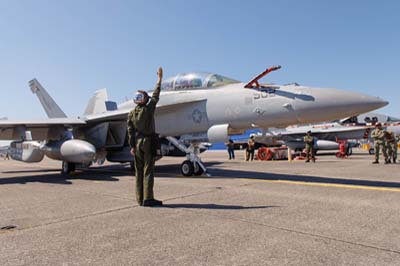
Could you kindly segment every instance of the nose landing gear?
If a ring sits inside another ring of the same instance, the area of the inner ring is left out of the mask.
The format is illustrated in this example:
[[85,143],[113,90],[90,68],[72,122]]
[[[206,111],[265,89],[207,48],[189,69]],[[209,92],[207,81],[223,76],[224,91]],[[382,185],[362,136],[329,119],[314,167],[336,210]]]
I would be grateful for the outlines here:
[[184,161],[181,165],[181,171],[182,175],[187,176],[194,176],[192,175],[199,176],[205,173],[207,176],[211,176],[207,173],[207,170],[200,158],[199,156],[200,152],[199,145],[194,143],[189,146],[191,147],[187,147],[178,141],[176,138],[172,137],[166,137],[173,145],[182,151],[186,153],[187,160]]

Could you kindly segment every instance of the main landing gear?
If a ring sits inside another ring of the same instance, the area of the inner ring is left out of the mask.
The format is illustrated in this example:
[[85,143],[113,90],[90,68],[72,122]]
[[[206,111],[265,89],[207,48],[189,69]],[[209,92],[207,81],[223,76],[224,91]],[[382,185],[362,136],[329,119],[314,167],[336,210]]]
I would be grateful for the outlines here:
[[199,145],[197,144],[191,144],[190,147],[187,147],[178,141],[176,138],[172,137],[166,137],[174,146],[181,150],[181,151],[186,153],[186,158],[187,158],[181,165],[181,171],[182,175],[187,176],[194,176],[192,175],[199,176],[205,173],[207,176],[211,176],[207,173],[207,170],[200,158],[199,156],[200,152]]
[[75,163],[71,163],[64,161],[62,163],[62,167],[61,174],[64,175],[68,175],[72,172],[75,171],[76,167]]

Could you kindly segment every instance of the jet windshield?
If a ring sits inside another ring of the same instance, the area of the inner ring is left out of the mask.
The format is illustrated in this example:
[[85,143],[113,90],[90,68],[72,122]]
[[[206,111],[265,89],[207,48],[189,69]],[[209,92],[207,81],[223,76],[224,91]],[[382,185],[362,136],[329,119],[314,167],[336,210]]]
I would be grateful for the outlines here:
[[214,88],[225,85],[240,82],[220,75],[209,73],[187,73],[185,74],[180,74],[174,77],[169,78],[162,83],[162,90],[172,91],[177,90],[188,90],[203,89]]

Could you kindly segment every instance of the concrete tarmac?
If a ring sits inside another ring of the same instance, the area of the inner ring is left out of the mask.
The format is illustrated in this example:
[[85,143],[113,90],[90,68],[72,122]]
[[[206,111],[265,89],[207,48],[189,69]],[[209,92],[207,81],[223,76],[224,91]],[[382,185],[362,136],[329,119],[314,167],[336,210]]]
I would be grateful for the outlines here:
[[14,161],[0,161],[0,266],[31,265],[198,265],[400,265],[400,165],[371,165],[373,157],[361,151],[347,159],[338,159],[331,155],[319,156],[315,164],[302,161],[244,162],[242,153],[237,152],[235,161],[228,161],[226,151],[208,151],[202,157],[213,177],[181,177],[179,168],[182,158],[163,158],[156,166],[155,196],[164,201],[165,206],[160,208],[139,207],[135,201],[134,179],[127,165],[110,164],[105,166],[97,167],[66,177],[59,175],[61,162],[46,160],[39,164],[26,164]]

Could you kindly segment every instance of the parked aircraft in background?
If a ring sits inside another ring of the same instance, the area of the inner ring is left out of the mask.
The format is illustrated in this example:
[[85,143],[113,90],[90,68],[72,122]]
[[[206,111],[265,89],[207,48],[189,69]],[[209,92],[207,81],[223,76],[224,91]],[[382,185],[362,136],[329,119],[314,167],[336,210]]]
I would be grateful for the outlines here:
[[[309,130],[317,139],[316,150],[335,150],[339,149],[339,145],[338,141],[346,141],[351,140],[348,151],[351,155],[352,150],[351,146],[356,144],[357,141],[362,140],[369,141],[370,135],[375,123],[379,122],[385,125],[386,130],[391,131],[398,135],[400,134],[400,119],[394,117],[376,113],[366,113],[355,117],[343,119],[342,122],[318,123],[320,124],[290,126],[284,129],[280,128],[275,129],[271,128],[266,132],[255,131],[247,136],[235,137],[235,146],[243,148],[247,146],[247,140],[249,136],[255,136],[256,147],[263,146],[276,146],[285,145],[296,151],[304,150],[305,146],[303,138]],[[373,153],[373,149],[369,152]]]
[[[369,126],[373,127],[376,123],[381,123],[383,126],[385,130],[393,132],[395,135],[399,136],[400,134],[400,118],[395,117],[377,113],[375,113],[369,112],[371,113],[367,113],[352,117],[341,120],[343,124],[360,125]],[[374,148],[372,144],[369,150],[369,154],[374,154]],[[372,142],[371,138],[368,142]]]
[[[269,129],[266,133],[259,132],[253,135],[255,138],[256,143],[263,145],[270,146],[285,145],[295,151],[301,151],[306,147],[303,139],[307,132],[311,131],[313,136],[317,138],[316,149],[319,150],[336,150],[340,147],[338,141],[351,140],[368,139],[371,128],[371,126],[347,126],[334,122],[332,123],[325,123],[309,125],[293,126],[287,127],[283,129]],[[352,152],[350,148],[348,152]]]
[[348,124],[365,125],[369,125],[374,124],[378,122],[384,124],[395,124],[400,123],[400,118],[395,117],[377,113],[370,112],[368,113],[362,114],[348,118],[342,119],[341,122],[343,124]]
[[[385,106],[387,102],[379,98],[359,93],[335,89],[313,88],[295,84],[283,85],[259,84],[260,78],[280,67],[271,67],[246,84],[217,74],[207,73],[193,73],[181,74],[166,80],[162,83],[162,90],[156,113],[156,129],[161,138],[186,154],[187,158],[182,164],[181,170],[184,175],[200,174],[206,170],[199,156],[200,143],[225,141],[233,134],[242,134],[245,130],[254,128],[284,127],[289,125],[319,122],[354,116]],[[0,139],[16,140],[15,151],[25,154],[20,160],[27,162],[39,162],[46,156],[63,162],[62,173],[67,174],[75,168],[76,164],[89,165],[94,161],[102,161],[106,160],[123,162],[132,161],[126,139],[126,122],[129,111],[135,107],[132,100],[119,105],[109,101],[105,90],[101,90],[91,99],[83,115],[76,118],[68,118],[56,109],[59,117],[40,120],[10,121],[0,121]],[[31,136],[32,141],[40,141],[40,146],[24,145],[28,140],[27,135]],[[33,80],[29,83],[33,91],[40,87],[37,81]],[[169,152],[167,146],[162,151],[163,155]],[[190,142],[190,148],[182,144]],[[54,107],[55,103],[50,103],[48,107]]]

